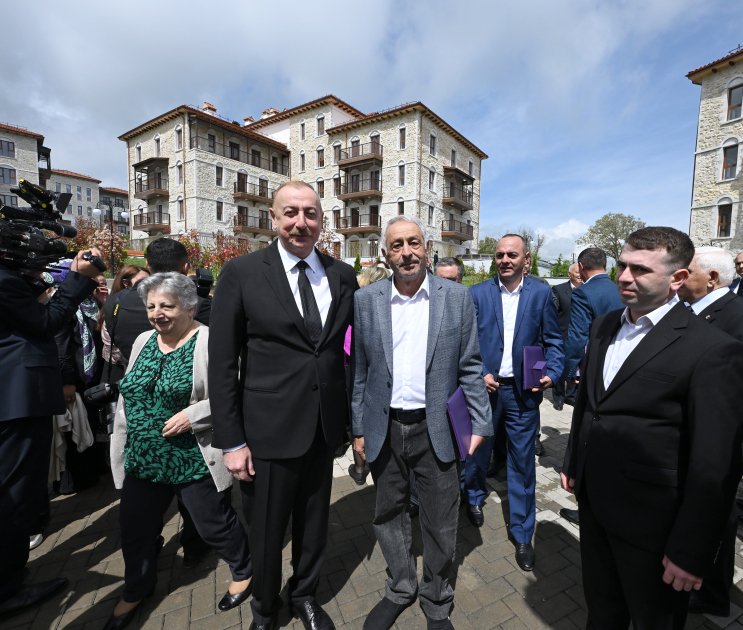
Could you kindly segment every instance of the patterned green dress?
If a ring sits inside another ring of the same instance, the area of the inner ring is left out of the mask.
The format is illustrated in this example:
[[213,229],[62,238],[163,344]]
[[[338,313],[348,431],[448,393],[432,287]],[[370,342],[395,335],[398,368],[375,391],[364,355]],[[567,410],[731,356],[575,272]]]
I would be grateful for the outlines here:
[[124,401],[127,426],[127,438],[124,451],[124,470],[139,479],[159,483],[170,484],[189,483],[210,474],[193,433],[189,432],[165,439],[162,434],[163,424],[176,413],[189,406],[193,383],[193,355],[198,332],[181,347],[167,354],[160,350],[157,343],[158,335],[153,334],[142,349],[131,370],[120,382],[120,391]]

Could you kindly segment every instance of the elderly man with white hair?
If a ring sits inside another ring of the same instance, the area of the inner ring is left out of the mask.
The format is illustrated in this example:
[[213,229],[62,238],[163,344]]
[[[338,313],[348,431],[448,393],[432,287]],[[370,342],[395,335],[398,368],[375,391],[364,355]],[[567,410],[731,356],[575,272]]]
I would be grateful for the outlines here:
[[[739,300],[737,294],[728,289],[735,276],[735,265],[731,253],[719,247],[696,247],[694,257],[689,267],[689,277],[678,293],[689,304],[698,317],[743,342],[743,300]],[[728,616],[730,607],[729,591],[733,584],[737,511],[734,506],[721,543],[721,547],[713,567],[706,576],[699,591],[692,591],[689,604],[691,612]]]

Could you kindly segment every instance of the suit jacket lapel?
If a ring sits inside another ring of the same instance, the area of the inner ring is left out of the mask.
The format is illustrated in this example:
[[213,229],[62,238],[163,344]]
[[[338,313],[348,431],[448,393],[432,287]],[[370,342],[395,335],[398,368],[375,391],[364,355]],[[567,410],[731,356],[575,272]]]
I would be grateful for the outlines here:
[[683,303],[679,303],[664,316],[658,324],[654,326],[627,358],[613,379],[604,396],[610,395],[645,364],[681,336],[681,330],[687,326],[688,318],[692,316],[687,310]]
[[275,240],[266,250],[266,255],[264,259],[266,266],[264,273],[269,285],[274,292],[278,301],[294,324],[303,338],[311,345],[313,345],[305,326],[304,321],[294,299],[289,284],[278,250],[277,242]]
[[504,338],[503,311],[501,295],[500,291],[500,287],[497,277],[490,282],[488,294],[492,304],[492,311],[495,315],[495,319],[500,336],[502,342]]
[[445,294],[442,284],[436,276],[429,276],[429,319],[427,343],[426,366],[427,371],[431,364],[436,346],[443,317],[445,301]]
[[516,317],[514,329],[514,340],[517,339],[521,322],[522,322],[525,311],[532,294],[529,280],[524,276],[522,289],[519,297]]
[[598,331],[596,336],[591,342],[595,347],[588,347],[588,363],[585,370],[587,374],[595,375],[594,383],[590,383],[591,386],[587,391],[589,397],[593,408],[595,409],[598,401],[602,399],[605,394],[605,390],[603,380],[603,371],[606,355],[609,347],[621,324],[621,311],[614,317],[606,318],[602,323],[601,327]]
[[325,255],[318,251],[318,255],[323,265],[328,280],[331,297],[331,302],[318,346],[321,346],[327,338],[333,325],[340,300],[340,286],[341,280],[338,266],[333,264],[333,259]]
[[393,374],[393,354],[391,314],[391,287],[392,279],[387,280],[374,283],[380,287],[375,297],[376,301],[376,310],[383,349],[389,373]]
[[737,297],[734,293],[730,292],[729,293],[718,299],[702,311],[698,316],[708,322],[714,322],[717,318],[719,312],[723,310],[730,301],[736,299]]

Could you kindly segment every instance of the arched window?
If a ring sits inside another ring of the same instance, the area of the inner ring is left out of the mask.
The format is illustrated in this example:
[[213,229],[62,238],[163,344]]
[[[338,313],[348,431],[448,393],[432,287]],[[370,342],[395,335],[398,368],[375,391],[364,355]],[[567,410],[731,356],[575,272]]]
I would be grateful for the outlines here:
[[737,138],[729,138],[723,143],[722,150],[723,155],[722,172],[722,179],[725,180],[735,178],[737,173],[738,153],[738,142]]
[[743,77],[736,77],[727,83],[727,113],[726,120],[733,120],[739,118],[743,115]]
[[717,204],[717,223],[716,234],[718,238],[727,238],[731,236],[732,214],[732,199],[728,197],[722,197]]
[[179,123],[175,128],[174,133],[175,131],[175,146],[176,150],[181,150],[183,147],[183,128]]

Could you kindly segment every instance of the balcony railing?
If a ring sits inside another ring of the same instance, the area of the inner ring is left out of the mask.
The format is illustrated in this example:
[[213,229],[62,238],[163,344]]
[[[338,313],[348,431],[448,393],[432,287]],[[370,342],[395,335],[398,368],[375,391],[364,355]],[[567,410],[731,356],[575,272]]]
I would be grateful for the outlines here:
[[250,152],[239,146],[224,144],[203,136],[195,136],[191,138],[190,147],[203,150],[269,171],[287,176],[289,175],[289,168],[288,163],[283,164],[281,159],[275,156],[268,160],[257,154]]
[[246,228],[249,230],[258,230],[268,232],[273,232],[272,221],[269,217],[261,217],[242,214],[238,213],[234,218],[234,228]]
[[352,163],[361,162],[369,160],[382,160],[383,150],[381,143],[377,141],[368,143],[351,145],[352,146],[340,150],[338,162],[339,166]]
[[151,180],[141,180],[135,182],[135,194],[157,190],[162,190],[167,191],[169,187],[167,179],[162,179],[154,178]]
[[348,178],[342,183],[339,198],[346,196],[367,196],[366,193],[371,193],[371,196],[381,195],[381,178]]
[[441,228],[442,238],[455,238],[462,241],[473,239],[474,233],[473,225],[456,220],[450,219],[442,221]]
[[135,228],[140,227],[170,225],[169,213],[155,211],[145,213],[135,214],[133,218],[133,224]]
[[274,189],[268,187],[268,182],[251,183],[237,180],[234,184],[234,194],[237,196],[242,196],[255,198],[263,200],[271,200],[275,191]]
[[354,258],[358,256],[363,259],[374,258],[379,257],[379,243],[376,239],[372,241],[346,241],[346,258]]
[[334,224],[336,229],[341,230],[360,228],[375,228],[379,229],[381,226],[381,219],[379,214],[374,213],[372,214],[353,214],[349,216],[335,216]]

